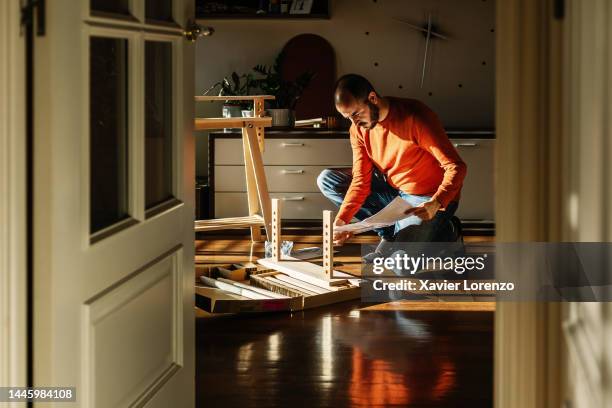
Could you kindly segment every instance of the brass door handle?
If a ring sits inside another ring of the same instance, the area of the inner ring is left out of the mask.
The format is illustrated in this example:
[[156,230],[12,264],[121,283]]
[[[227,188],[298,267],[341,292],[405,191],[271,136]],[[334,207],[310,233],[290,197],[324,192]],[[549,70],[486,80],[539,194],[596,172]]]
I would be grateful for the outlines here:
[[184,32],[183,30],[183,35],[187,41],[194,42],[201,36],[209,36],[213,35],[215,31],[213,27],[203,27],[193,20],[189,20],[186,25]]

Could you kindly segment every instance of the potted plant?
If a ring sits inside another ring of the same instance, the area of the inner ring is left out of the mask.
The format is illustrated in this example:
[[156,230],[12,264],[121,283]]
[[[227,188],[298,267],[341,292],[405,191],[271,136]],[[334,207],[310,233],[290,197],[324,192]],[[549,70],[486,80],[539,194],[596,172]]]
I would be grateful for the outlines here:
[[[255,83],[252,73],[239,75],[233,71],[230,77],[225,77],[220,81],[214,84],[204,92],[204,95],[208,95],[214,91],[217,92],[217,96],[242,96],[251,95],[249,94]],[[226,100],[223,105],[223,117],[239,117],[243,115],[241,110],[252,109],[248,101],[240,101]]]
[[252,69],[261,77],[254,80],[254,85],[258,87],[263,93],[275,96],[275,100],[268,101],[269,107],[268,111],[272,119],[272,126],[294,126],[295,118],[294,112],[297,102],[314,76],[313,72],[305,72],[299,75],[295,80],[291,81],[285,80],[281,77],[280,68],[284,55],[281,51],[275,60],[274,64],[270,67],[263,65],[257,65]]

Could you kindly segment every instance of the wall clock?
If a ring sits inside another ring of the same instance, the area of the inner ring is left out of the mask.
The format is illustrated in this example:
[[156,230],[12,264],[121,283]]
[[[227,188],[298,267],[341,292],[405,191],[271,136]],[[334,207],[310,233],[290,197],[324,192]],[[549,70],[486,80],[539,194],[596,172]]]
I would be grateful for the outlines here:
[[432,23],[432,14],[428,12],[426,22],[422,25],[413,24],[403,19],[397,18],[394,19],[405,24],[416,31],[421,32],[425,38],[425,45],[421,71],[420,88],[423,88],[424,83],[428,67],[428,62],[430,46],[432,40],[435,39],[447,40],[448,37],[440,33],[437,27]]

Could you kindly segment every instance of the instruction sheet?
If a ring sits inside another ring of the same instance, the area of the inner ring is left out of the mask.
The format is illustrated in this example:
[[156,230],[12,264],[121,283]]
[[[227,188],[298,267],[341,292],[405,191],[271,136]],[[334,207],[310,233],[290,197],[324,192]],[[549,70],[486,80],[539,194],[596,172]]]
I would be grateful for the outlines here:
[[412,215],[406,213],[414,207],[400,197],[398,196],[379,212],[359,222],[334,227],[334,232],[351,232],[356,234],[378,228],[380,228],[395,224],[398,220],[399,221]]

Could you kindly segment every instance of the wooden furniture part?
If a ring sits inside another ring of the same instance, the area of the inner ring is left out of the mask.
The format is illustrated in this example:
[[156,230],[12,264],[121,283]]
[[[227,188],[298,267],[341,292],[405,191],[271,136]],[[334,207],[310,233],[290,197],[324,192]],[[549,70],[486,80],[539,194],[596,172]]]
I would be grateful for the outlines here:
[[[292,224],[319,225],[322,210],[336,210],[335,206],[320,193],[316,181],[319,174],[326,168],[352,167],[352,154],[347,130],[326,130],[310,129],[288,130],[268,130],[266,132],[266,148],[262,156],[271,197],[283,200],[283,220]],[[495,142],[493,132],[477,131],[448,131],[448,135],[468,167],[468,173],[462,189],[460,205],[457,214],[465,223],[472,223],[476,229],[483,223],[491,225],[494,219],[494,198],[493,183]],[[249,209],[244,178],[244,164],[240,152],[240,132],[212,133],[209,142],[210,155],[209,170],[211,193],[210,207],[216,217],[230,217],[245,213]]]
[[265,270],[255,272],[251,277],[251,285],[271,291],[284,294],[292,299],[297,299],[301,302],[296,310],[303,310],[346,301],[350,300],[357,299],[361,296],[361,290],[358,285],[354,285],[348,282],[346,284],[334,287],[322,288],[294,278],[282,272],[274,270]]
[[272,247],[272,259],[276,261],[281,260],[281,244],[280,237],[281,233],[280,218],[280,201],[277,199],[272,199],[272,237],[271,241]]
[[323,235],[322,239],[323,251],[323,271],[327,279],[330,280],[333,273],[333,222],[332,211],[326,210],[323,213]]
[[[280,246],[278,252],[270,258],[259,259],[258,263],[270,269],[281,272],[297,281],[306,283],[310,286],[321,288],[328,290],[337,290],[337,286],[344,286],[348,284],[347,279],[334,278],[333,264],[332,211],[325,211],[323,214],[323,266],[301,260],[288,256],[280,254]],[[272,235],[276,242],[276,246],[282,240],[280,223],[281,219],[280,208],[278,204],[278,200],[274,199],[275,215],[273,222],[276,226]],[[288,283],[298,284],[298,283],[289,281]]]
[[195,118],[195,130],[202,130],[231,127],[240,127],[242,135],[242,145],[245,181],[249,215],[245,217],[229,217],[220,219],[200,220],[195,220],[195,231],[206,231],[246,227],[250,227],[252,241],[262,241],[260,226],[264,226],[268,239],[271,235],[271,204],[261,155],[264,147],[264,128],[271,126],[271,117],[263,117],[264,111],[264,101],[275,98],[266,94],[256,96],[195,96],[196,102],[206,101],[245,100],[252,100],[254,105],[254,117],[246,118]]
[[[241,268],[237,265],[226,264],[204,266],[197,264],[195,274],[195,283],[196,307],[210,313],[247,313],[296,311],[359,298],[361,293],[359,286],[352,281],[347,281],[345,285],[324,288],[301,280],[275,270],[246,267]],[[225,271],[239,272],[243,269],[247,270],[249,277],[243,279],[236,276],[224,279]]]

